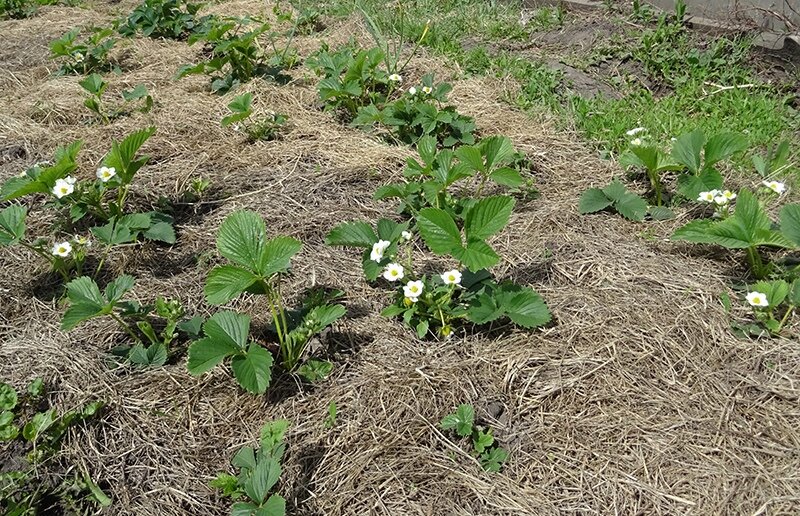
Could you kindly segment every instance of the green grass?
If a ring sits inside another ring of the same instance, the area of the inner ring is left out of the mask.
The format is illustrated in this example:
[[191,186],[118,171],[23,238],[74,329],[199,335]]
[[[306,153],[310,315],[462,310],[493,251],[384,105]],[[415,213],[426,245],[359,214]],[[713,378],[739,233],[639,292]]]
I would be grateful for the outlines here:
[[[480,0],[423,0],[403,3],[403,10],[389,9],[383,0],[364,0],[358,3],[345,0],[332,0],[317,8],[335,16],[348,16],[359,13],[359,5],[386,34],[401,35],[408,42],[420,39],[428,21],[434,19],[422,44],[434,53],[456,61],[465,73],[515,79],[521,86],[519,94],[508,100],[524,109],[557,113],[567,126],[574,126],[602,151],[617,153],[629,145],[626,131],[634,127],[647,126],[651,137],[667,142],[670,138],[699,127],[710,133],[725,130],[747,133],[752,146],[763,148],[782,139],[791,139],[795,149],[800,142],[793,128],[800,126],[800,114],[790,106],[791,98],[774,86],[760,81],[749,66],[751,40],[744,38],[729,40],[721,37],[709,44],[704,44],[682,25],[664,16],[645,30],[630,29],[622,38],[617,34],[586,57],[585,66],[604,59],[625,57],[636,62],[648,81],[660,86],[654,94],[635,77],[623,78],[615,88],[622,94],[620,99],[586,99],[570,94],[561,72],[550,69],[540,61],[503,49],[503,45],[526,43],[534,32],[561,26],[567,17],[561,9],[547,8],[536,10],[524,27],[519,23],[522,7],[519,1],[504,2]],[[636,22],[654,19],[648,12],[633,16]],[[751,85],[720,90],[715,84],[725,87]]]

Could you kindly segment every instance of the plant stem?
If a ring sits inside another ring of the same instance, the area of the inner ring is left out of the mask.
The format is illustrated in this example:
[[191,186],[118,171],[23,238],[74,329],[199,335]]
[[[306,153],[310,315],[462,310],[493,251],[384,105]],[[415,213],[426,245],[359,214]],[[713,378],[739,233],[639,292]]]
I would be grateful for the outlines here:
[[786,323],[788,319],[793,312],[795,308],[795,306],[794,305],[790,305],[786,312],[779,323],[778,331],[780,331]]
[[752,271],[754,275],[757,279],[763,279],[765,276],[765,274],[763,262],[755,246],[751,246],[747,248],[747,257]]
[[132,337],[137,344],[142,344],[141,340],[127,323],[120,317],[112,311],[108,314],[128,333],[128,335]]

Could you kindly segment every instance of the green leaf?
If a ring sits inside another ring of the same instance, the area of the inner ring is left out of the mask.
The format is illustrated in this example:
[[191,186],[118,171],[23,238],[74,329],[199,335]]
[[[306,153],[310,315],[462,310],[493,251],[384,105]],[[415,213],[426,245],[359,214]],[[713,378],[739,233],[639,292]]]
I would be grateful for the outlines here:
[[698,174],[701,164],[701,152],[706,141],[704,133],[701,129],[696,129],[695,131],[679,136],[673,146],[671,154],[677,162],[686,166],[692,174]]
[[484,292],[472,300],[467,310],[467,318],[471,321],[477,324],[485,324],[495,320],[504,315],[504,310],[497,303],[494,297]]
[[266,229],[263,219],[257,213],[250,211],[238,211],[227,216],[220,227],[217,238],[217,247],[221,255],[229,260],[254,272],[258,271],[264,257],[266,244]]
[[800,204],[788,204],[783,207],[780,212],[780,228],[782,235],[796,246],[800,246]]
[[55,410],[49,410],[51,411],[41,412],[34,415],[30,422],[25,425],[22,432],[24,438],[28,441],[33,442],[55,422]]
[[461,404],[457,409],[455,413],[447,415],[440,423],[441,429],[448,430],[454,429],[459,436],[466,437],[472,434],[474,418],[474,410],[472,406],[467,404]]
[[497,295],[498,303],[502,308],[510,319],[516,324],[525,328],[531,328],[541,326],[547,324],[551,319],[551,315],[546,304],[540,295],[532,289],[524,287],[512,286],[514,287],[503,287],[503,290]]
[[242,94],[235,97],[232,102],[228,104],[229,109],[234,112],[242,112],[249,111],[251,108],[253,97],[252,93],[247,92]]
[[455,155],[461,162],[469,167],[474,171],[479,172],[484,172],[485,170],[484,158],[478,146],[461,146],[455,150]]
[[17,405],[18,401],[18,397],[15,389],[9,385],[5,383],[0,382],[0,411],[12,411]]
[[103,161],[106,166],[115,168],[118,175],[124,184],[128,184],[133,178],[135,174],[149,159],[146,155],[137,158],[136,154],[142,146],[156,131],[155,127],[149,128],[137,131],[128,136],[120,143],[114,142],[112,145],[112,149],[105,157]]
[[233,466],[242,469],[246,469],[253,470],[256,466],[256,457],[253,448],[246,446],[240,449],[234,456],[231,461]]
[[129,90],[123,90],[122,95],[123,99],[128,102],[138,100],[147,96],[148,94],[148,90],[144,84],[137,84],[133,89]]
[[176,236],[174,228],[171,223],[163,221],[158,221],[149,226],[143,233],[144,238],[151,240],[164,242],[170,244],[174,244],[176,241]]
[[498,184],[514,188],[516,188],[523,184],[523,179],[518,171],[507,167],[500,168],[491,173],[489,177]]
[[27,209],[19,205],[11,205],[0,212],[0,245],[8,246],[18,243],[24,236],[26,229],[26,223]]
[[0,412],[0,442],[13,440],[17,438],[19,434],[19,428],[15,425],[13,425],[14,413],[9,411]]
[[482,152],[486,159],[486,166],[487,170],[492,170],[495,165],[504,163],[510,160],[514,154],[514,148],[510,138],[503,136],[492,136],[481,141],[480,145]]
[[91,233],[103,243],[110,246],[134,242],[136,235],[132,232],[130,227],[116,219],[112,219],[110,222],[103,226],[99,226],[90,228]]
[[44,390],[44,382],[42,378],[36,378],[29,384],[27,390],[30,396],[34,398],[38,398],[43,394]]
[[674,232],[670,238],[672,240],[680,240],[701,243],[714,243],[717,239],[709,230],[714,226],[715,221],[705,219],[692,221],[678,229]]
[[422,320],[420,320],[416,327],[416,332],[419,339],[423,339],[427,335],[429,328],[429,322],[426,318]]
[[250,320],[249,316],[231,311],[224,311],[216,314],[204,323],[203,328],[206,338],[193,342],[189,348],[188,370],[192,375],[199,375],[211,369],[220,363],[228,356],[243,352],[248,337]]
[[721,189],[723,185],[723,179],[720,173],[712,168],[706,168],[697,175],[692,175],[684,174],[678,177],[678,190],[681,195],[688,199],[693,201],[697,199],[700,193],[717,189]]
[[377,234],[379,239],[395,242],[399,239],[403,231],[408,229],[408,223],[398,223],[389,219],[378,219],[377,228]]
[[294,238],[283,236],[279,236],[267,241],[257,272],[263,277],[267,278],[277,273],[282,272],[289,268],[291,259],[302,247],[302,243]]
[[461,235],[459,230],[452,218],[448,213],[443,210],[436,208],[425,208],[419,211],[417,222],[419,226],[420,234],[432,252],[439,255],[452,253],[455,250],[461,248]]
[[271,487],[273,487],[279,478],[281,470],[280,464],[275,460],[271,458],[263,458],[257,462],[256,467],[254,468],[244,486],[245,493],[255,502],[260,506],[265,500]]
[[208,275],[204,289],[206,299],[209,304],[218,305],[226,303],[238,296],[260,280],[260,278],[249,271],[243,268],[231,265],[222,265],[214,268]]
[[245,354],[235,355],[231,363],[231,366],[238,383],[246,390],[252,393],[259,394],[263,394],[269,385],[271,380],[271,370],[273,363],[273,358],[270,352],[255,343],[252,343]]
[[101,95],[107,84],[99,74],[93,73],[78,83],[82,87],[87,91],[92,94]]
[[648,209],[648,213],[653,220],[669,220],[675,218],[674,212],[670,209],[666,207],[662,206],[650,206]]
[[508,459],[508,452],[502,448],[494,448],[485,453],[480,456],[479,461],[484,469],[489,472],[499,472],[503,463]]
[[627,193],[616,201],[614,203],[614,208],[622,215],[626,218],[633,221],[642,221],[647,213],[648,209],[646,201],[640,197],[632,193]]
[[744,135],[738,133],[728,132],[724,132],[713,136],[709,139],[705,146],[704,156],[705,162],[704,168],[707,168],[722,160],[726,159],[735,154],[746,151],[749,147],[747,139]]
[[470,209],[466,216],[465,223],[465,232],[468,239],[475,239],[484,240],[502,230],[507,224],[516,201],[512,198],[507,196],[492,196],[480,200]]
[[602,189],[596,188],[590,188],[582,193],[579,203],[579,214],[585,214],[594,213],[607,208],[612,205],[613,201],[606,196]]
[[234,503],[231,509],[231,516],[254,516],[260,508],[256,505],[251,503],[242,502]]
[[274,494],[267,501],[257,512],[255,516],[285,516],[286,512],[286,502],[280,495]]
[[101,294],[98,285],[90,278],[85,276],[70,281],[67,285],[67,294],[70,305],[66,311],[62,320],[61,329],[68,331],[80,323],[103,313],[106,308],[106,303]]
[[476,432],[473,436],[473,446],[476,452],[482,453],[492,446],[494,442],[494,438],[492,434],[491,430],[486,432],[480,431]]
[[800,279],[795,279],[790,286],[789,301],[790,304],[796,306],[800,306]]
[[352,222],[342,223],[336,227],[326,236],[325,243],[330,246],[343,246],[369,248],[379,240],[372,228],[367,222],[356,221],[358,222]]
[[135,280],[131,275],[122,275],[107,285],[105,291],[105,296],[109,303],[116,303],[129,291],[134,287]]
[[290,422],[287,420],[281,419],[268,422],[264,424],[260,431],[260,446],[266,450],[273,450],[283,442],[286,432],[290,426]]
[[427,135],[419,139],[416,144],[417,150],[425,164],[429,165],[433,163],[437,152],[437,138]]
[[617,202],[621,200],[629,193],[626,188],[618,179],[614,178],[609,184],[601,190],[604,195],[613,202]]
[[487,244],[481,240],[472,240],[468,242],[466,247],[460,247],[453,250],[451,254],[472,272],[475,272],[492,266],[499,262],[499,257],[495,251]]
[[302,378],[308,382],[311,383],[317,382],[325,379],[332,372],[333,366],[332,362],[312,359],[309,359],[297,369],[297,374]]

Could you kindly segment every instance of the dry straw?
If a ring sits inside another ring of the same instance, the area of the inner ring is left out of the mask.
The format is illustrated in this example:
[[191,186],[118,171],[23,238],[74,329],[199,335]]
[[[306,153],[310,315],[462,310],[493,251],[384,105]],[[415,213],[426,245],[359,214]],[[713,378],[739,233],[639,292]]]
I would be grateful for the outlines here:
[[[135,294],[144,302],[159,293],[179,298],[193,312],[208,316],[214,309],[203,303],[202,284],[214,255],[214,235],[223,218],[236,209],[249,208],[265,216],[270,234],[289,234],[305,241],[292,281],[297,290],[316,284],[346,289],[350,316],[324,337],[338,358],[333,377],[311,389],[283,377],[264,399],[244,394],[221,368],[198,379],[187,374],[184,361],[141,373],[108,366],[106,351],[123,338],[111,324],[96,321],[66,335],[57,329],[62,309],[50,293],[43,265],[19,247],[0,253],[0,378],[18,386],[40,375],[53,387],[54,406],[65,410],[97,398],[109,403],[102,423],[71,430],[60,462],[84,467],[114,499],[113,513],[142,515],[225,514],[228,506],[206,485],[240,446],[253,443],[262,422],[283,417],[293,421],[280,491],[296,514],[332,515],[698,514],[787,514],[799,511],[800,425],[797,407],[800,376],[800,348],[785,340],[738,341],[728,331],[728,317],[717,300],[736,264],[715,255],[690,256],[664,239],[674,223],[639,225],[603,215],[580,217],[575,206],[581,190],[607,182],[617,170],[545,117],[532,118],[501,101],[502,92],[514,86],[490,79],[458,79],[452,98],[460,111],[475,117],[482,135],[505,134],[533,160],[540,199],[521,202],[509,228],[493,243],[507,260],[497,267],[498,274],[538,289],[551,306],[557,324],[534,333],[498,327],[492,333],[442,342],[419,342],[397,323],[377,316],[387,292],[364,284],[354,252],[324,247],[323,235],[339,221],[392,216],[393,205],[370,200],[377,185],[400,177],[409,148],[387,145],[322,113],[316,104],[315,79],[301,68],[286,87],[255,81],[243,88],[254,93],[257,109],[287,113],[291,127],[282,140],[249,145],[242,136],[218,125],[231,98],[209,94],[204,77],[171,80],[177,68],[197,57],[198,49],[181,43],[135,40],[122,44],[117,53],[124,73],[109,76],[110,95],[143,82],[155,97],[156,109],[103,126],[89,124],[76,77],[53,77],[46,44],[74,25],[105,23],[134,4],[115,8],[46,8],[31,20],[3,22],[0,66],[0,179],[4,180],[36,161],[48,158],[56,146],[79,138],[85,140],[80,177],[88,177],[113,140],[150,123],[159,129],[144,149],[153,157],[134,187],[133,203],[147,209],[162,196],[176,200],[191,177],[210,178],[213,189],[203,205],[183,207],[177,222],[180,243],[172,248],[150,244],[112,254],[109,263],[138,277]],[[440,418],[464,401],[474,404],[512,456],[501,474],[489,474],[436,428]],[[407,81],[433,70],[441,77],[459,76],[443,61],[424,55],[412,60]],[[336,45],[355,35],[368,42],[358,19],[331,23],[324,38]],[[263,9],[263,4],[238,0],[213,7],[226,14]],[[331,400],[339,406],[335,427],[326,431],[323,423]],[[241,301],[259,324],[268,320],[263,306]],[[298,39],[302,56],[319,46],[319,36]],[[48,221],[34,214],[30,231],[44,230]]]

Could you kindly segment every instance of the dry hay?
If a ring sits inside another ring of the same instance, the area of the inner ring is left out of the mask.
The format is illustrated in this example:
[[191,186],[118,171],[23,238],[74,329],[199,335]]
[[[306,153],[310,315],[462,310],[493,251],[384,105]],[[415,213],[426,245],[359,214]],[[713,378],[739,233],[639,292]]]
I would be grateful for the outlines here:
[[[243,393],[222,367],[198,379],[187,374],[184,357],[164,368],[140,372],[109,366],[106,353],[121,337],[107,321],[92,322],[67,335],[57,328],[63,308],[53,299],[43,267],[27,252],[16,248],[0,253],[0,378],[19,386],[39,375],[54,387],[53,404],[64,411],[96,398],[109,403],[101,423],[72,430],[62,454],[63,464],[79,464],[107,488],[118,514],[224,514],[228,507],[206,484],[242,445],[253,443],[262,422],[283,417],[293,421],[280,491],[289,501],[292,514],[485,514],[615,513],[622,514],[786,514],[799,511],[798,351],[796,341],[778,340],[739,341],[730,334],[727,315],[716,299],[739,264],[709,253],[691,255],[665,239],[677,221],[639,226],[609,215],[579,216],[575,204],[581,190],[607,181],[617,169],[598,158],[572,134],[555,129],[551,121],[519,113],[500,100],[507,85],[488,79],[458,80],[452,97],[460,110],[475,117],[482,134],[506,134],[532,159],[541,199],[520,202],[510,227],[494,243],[505,258],[497,275],[536,287],[548,302],[557,323],[534,333],[498,327],[490,334],[464,335],[446,342],[419,342],[397,323],[376,315],[387,299],[385,291],[365,285],[355,253],[323,246],[323,236],[338,221],[391,216],[393,206],[370,200],[376,185],[400,176],[408,148],[387,145],[318,111],[313,80],[301,69],[286,87],[255,81],[245,87],[256,94],[258,108],[288,113],[292,127],[281,141],[252,144],[218,124],[231,97],[216,97],[204,91],[205,78],[170,79],[197,51],[179,43],[136,40],[126,43],[123,75],[109,77],[112,93],[144,81],[158,103],[153,113],[119,119],[109,126],[88,125],[75,77],[50,77],[45,44],[28,45],[30,29],[43,43],[86,19],[86,10],[46,7],[38,18],[2,24],[5,39],[0,58],[5,78],[0,94],[1,180],[48,156],[56,146],[80,138],[85,141],[80,175],[88,177],[113,140],[152,122],[159,130],[145,148],[154,157],[135,186],[134,202],[149,207],[162,195],[176,200],[190,178],[201,175],[214,181],[209,199],[178,214],[179,244],[115,252],[109,261],[114,272],[128,271],[137,277],[136,293],[144,302],[159,293],[180,298],[190,313],[213,314],[203,300],[202,284],[213,259],[214,236],[221,220],[235,209],[252,209],[266,217],[270,234],[291,234],[306,243],[286,291],[299,291],[314,284],[346,289],[350,316],[324,338],[337,360],[334,376],[316,387],[299,387],[283,376],[263,399]],[[438,420],[460,403],[472,403],[512,456],[501,474],[489,474],[437,429]],[[357,20],[335,22],[323,38],[336,42],[365,36]],[[458,77],[445,63],[424,55],[413,60],[409,78],[435,68],[441,76]],[[254,315],[256,325],[266,322],[263,306],[248,298],[233,305]],[[245,11],[264,6],[241,0],[215,7]],[[335,427],[323,428],[329,402],[339,406]],[[304,55],[319,44],[319,36],[297,41]],[[31,231],[47,227],[34,207]]]

